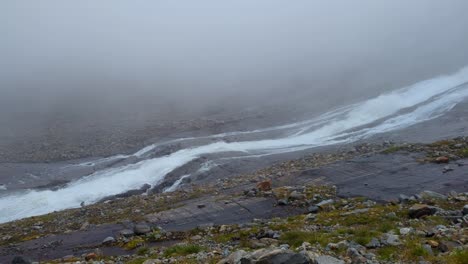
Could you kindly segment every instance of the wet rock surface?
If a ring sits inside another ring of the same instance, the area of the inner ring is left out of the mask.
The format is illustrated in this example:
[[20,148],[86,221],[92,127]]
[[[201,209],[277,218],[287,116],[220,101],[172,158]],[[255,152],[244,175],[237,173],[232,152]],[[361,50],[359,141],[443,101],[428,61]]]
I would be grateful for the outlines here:
[[[444,154],[457,153],[460,147],[447,147],[467,141],[458,140],[430,145],[416,144],[399,147],[397,153],[391,145],[361,145],[351,152],[347,150],[330,153],[312,154],[299,159],[280,163],[252,173],[219,179],[208,184],[186,184],[174,192],[137,195],[112,199],[95,204],[42,216],[34,217],[0,225],[0,263],[10,263],[14,257],[23,255],[35,261],[59,260],[63,262],[90,261],[99,260],[117,263],[143,258],[148,263],[178,263],[188,260],[199,264],[214,260],[232,259],[236,261],[261,249],[251,260],[280,261],[287,259],[307,263],[393,263],[400,258],[406,261],[420,258],[444,260],[453,260],[466,249],[468,220],[465,208],[468,200],[464,165],[459,165],[449,173],[443,173],[443,165],[432,161],[444,148]],[[452,154],[448,164],[463,164],[467,159]],[[387,259],[382,259],[382,252],[392,250]],[[398,255],[399,250],[407,253]]]

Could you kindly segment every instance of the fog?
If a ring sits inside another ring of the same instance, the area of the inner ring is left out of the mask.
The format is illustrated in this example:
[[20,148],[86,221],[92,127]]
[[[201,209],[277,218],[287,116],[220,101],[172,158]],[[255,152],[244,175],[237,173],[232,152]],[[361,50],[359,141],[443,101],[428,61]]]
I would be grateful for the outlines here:
[[148,119],[157,116],[168,118],[189,118],[206,114],[241,111],[249,107],[315,106],[316,111],[371,96],[438,75],[455,71],[468,63],[468,2],[464,0],[329,1],[296,0],[182,1],[27,1],[16,0],[0,2],[0,116],[3,132],[7,129],[11,135],[31,124],[46,128],[50,121],[58,116],[68,119],[90,120],[98,124],[109,120]]

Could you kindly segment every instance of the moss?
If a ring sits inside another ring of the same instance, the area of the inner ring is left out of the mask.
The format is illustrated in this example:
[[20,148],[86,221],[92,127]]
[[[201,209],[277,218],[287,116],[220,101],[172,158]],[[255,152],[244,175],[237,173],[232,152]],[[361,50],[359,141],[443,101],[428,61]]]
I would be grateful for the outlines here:
[[466,250],[456,250],[450,254],[447,258],[447,262],[453,264],[468,264],[468,250],[464,249]]
[[392,146],[382,151],[382,153],[387,154],[391,154],[399,151],[403,149],[403,147],[401,146]]
[[164,255],[166,257],[179,256],[183,256],[191,254],[195,254],[203,250],[203,249],[201,246],[197,245],[175,245],[165,250]]
[[457,155],[463,158],[468,158],[468,148],[466,148],[459,150],[457,153]]
[[441,141],[437,141],[429,145],[429,146],[434,147],[439,147],[450,146],[454,144],[454,142],[449,140],[439,140]]
[[145,246],[146,247],[142,247],[137,250],[137,255],[145,255],[149,253],[149,248]]
[[138,257],[138,258],[131,260],[125,263],[128,264],[141,264],[145,262],[147,260],[144,258]]
[[123,248],[127,249],[128,250],[132,250],[143,245],[146,242],[140,237],[134,237],[133,239],[128,242],[124,244]]
[[377,255],[379,259],[387,261],[391,261],[395,259],[395,255],[396,257],[399,252],[399,248],[397,247],[391,246],[388,246],[380,248],[377,251]]
[[282,234],[280,240],[284,243],[286,243],[294,247],[300,246],[304,242],[308,242],[312,244],[318,243],[322,246],[326,246],[329,242],[336,242],[336,237],[332,233],[324,232],[314,232],[294,231],[290,231]]

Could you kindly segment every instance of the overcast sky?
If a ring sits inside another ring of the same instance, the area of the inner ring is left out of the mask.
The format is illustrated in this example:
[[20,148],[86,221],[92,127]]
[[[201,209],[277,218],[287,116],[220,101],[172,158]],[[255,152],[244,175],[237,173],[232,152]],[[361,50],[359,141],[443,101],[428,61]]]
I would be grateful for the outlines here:
[[129,110],[140,111],[146,107],[166,107],[169,103],[181,112],[225,105],[238,105],[240,109],[248,105],[281,102],[295,103],[299,99],[313,102],[340,102],[389,90],[440,74],[453,72],[468,63],[468,0],[398,0],[318,1],[304,0],[286,1],[272,0],[152,1],[82,0],[78,1],[48,0],[34,1],[6,0],[0,2],[0,109],[4,118],[15,112],[35,114],[62,111],[87,111]]

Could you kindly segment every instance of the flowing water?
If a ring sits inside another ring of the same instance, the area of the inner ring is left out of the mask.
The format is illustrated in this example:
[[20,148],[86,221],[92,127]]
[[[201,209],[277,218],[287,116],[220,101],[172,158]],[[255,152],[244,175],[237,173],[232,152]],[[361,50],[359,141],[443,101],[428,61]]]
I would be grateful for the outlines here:
[[[233,132],[197,138],[183,138],[148,146],[132,155],[120,155],[73,165],[74,166],[92,166],[133,157],[138,160],[120,166],[104,168],[55,190],[24,190],[6,194],[0,197],[0,222],[4,222],[64,209],[79,207],[83,201],[87,204],[94,203],[106,197],[139,188],[146,183],[155,185],[161,182],[168,173],[204,155],[217,154],[225,160],[240,157],[255,157],[303,150],[321,146],[349,143],[368,138],[374,135],[404,128],[442,116],[468,97],[468,67],[452,75],[442,76],[399,89],[359,103],[340,108],[305,121],[251,131]],[[179,148],[166,155],[154,155],[160,148],[172,144],[179,144]],[[207,162],[199,170],[209,170],[217,163]],[[165,191],[175,190],[182,180],[181,178]],[[183,178],[190,177],[184,174]]]

